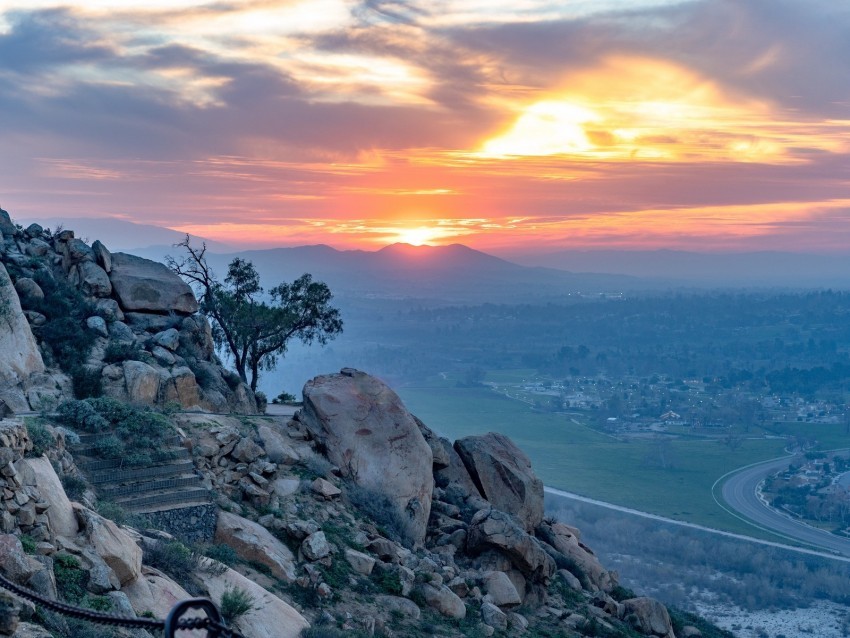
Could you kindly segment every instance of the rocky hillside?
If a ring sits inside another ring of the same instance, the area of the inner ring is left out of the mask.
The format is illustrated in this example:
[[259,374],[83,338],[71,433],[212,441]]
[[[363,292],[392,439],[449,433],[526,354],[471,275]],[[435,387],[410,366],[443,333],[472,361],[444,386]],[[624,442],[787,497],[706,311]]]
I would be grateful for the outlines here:
[[160,406],[171,404],[217,412],[257,413],[256,398],[237,376],[223,368],[215,355],[209,322],[197,312],[199,306],[190,287],[161,263],[122,253],[112,253],[97,239],[89,245],[70,230],[50,230],[33,223],[24,229],[13,224],[7,212],[0,210],[0,321],[4,324],[0,336],[0,399],[15,411],[51,409],[64,399],[103,395],[136,404]]
[[[340,373],[315,378],[304,387],[304,407],[290,416],[242,417],[192,413],[174,415],[175,427],[204,485],[213,492],[217,506],[213,537],[206,543],[190,543],[117,510],[84,481],[65,443],[74,438],[75,420],[92,419],[92,409],[115,409],[102,401],[82,410],[82,401],[60,410],[63,421],[41,421],[5,421],[0,429],[0,569],[5,575],[44,594],[103,609],[164,617],[176,601],[194,594],[208,596],[223,606],[246,638],[362,636],[655,636],[667,638],[727,635],[695,618],[669,611],[660,603],[625,590],[581,541],[579,531],[565,523],[544,518],[542,486],[525,456],[511,441],[495,433],[448,442],[408,412],[394,392],[376,378],[348,368]],[[16,636],[109,636],[107,629],[85,634],[81,627],[31,608],[14,611],[15,603],[0,601],[12,623],[0,623],[0,632]],[[234,596],[248,603],[234,608]]]

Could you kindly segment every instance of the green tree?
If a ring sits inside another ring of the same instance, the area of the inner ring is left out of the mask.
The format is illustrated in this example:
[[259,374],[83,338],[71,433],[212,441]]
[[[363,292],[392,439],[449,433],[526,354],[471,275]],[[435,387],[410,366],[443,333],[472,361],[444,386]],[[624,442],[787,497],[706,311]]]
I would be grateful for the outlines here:
[[274,369],[279,357],[285,354],[288,342],[294,338],[306,344],[317,342],[323,345],[343,331],[343,323],[338,309],[331,305],[332,294],[327,285],[313,280],[311,274],[305,274],[291,283],[282,283],[266,292],[261,286],[258,274],[251,261],[240,258],[231,261],[224,281],[220,282],[215,276],[205,257],[206,245],[196,248],[191,245],[188,235],[185,240],[177,245],[185,250],[185,256],[180,261],[168,256],[167,261],[172,270],[195,286],[202,312],[211,320],[216,346],[227,350],[241,379],[256,391],[260,371]]

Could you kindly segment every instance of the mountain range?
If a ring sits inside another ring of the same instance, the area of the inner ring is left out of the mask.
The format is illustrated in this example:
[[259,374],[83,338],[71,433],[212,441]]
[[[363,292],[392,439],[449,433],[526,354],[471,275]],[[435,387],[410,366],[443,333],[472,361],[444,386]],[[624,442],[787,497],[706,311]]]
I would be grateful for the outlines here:
[[[511,252],[499,257],[459,244],[440,246],[414,246],[398,243],[376,250],[338,250],[325,244],[252,250],[192,235],[193,245],[207,244],[209,260],[221,274],[231,259],[237,256],[252,260],[268,286],[309,272],[346,296],[479,302],[528,301],[554,298],[573,293],[589,294],[690,287],[731,287],[850,288],[850,253],[817,254],[770,251],[713,253],[667,250],[569,250],[550,252]],[[185,233],[162,227],[112,218],[58,218],[38,221],[42,224],[75,229],[78,236],[99,239],[112,250],[128,251],[159,260],[168,255],[180,255],[174,245],[185,238]],[[16,220],[26,226],[29,220]]]

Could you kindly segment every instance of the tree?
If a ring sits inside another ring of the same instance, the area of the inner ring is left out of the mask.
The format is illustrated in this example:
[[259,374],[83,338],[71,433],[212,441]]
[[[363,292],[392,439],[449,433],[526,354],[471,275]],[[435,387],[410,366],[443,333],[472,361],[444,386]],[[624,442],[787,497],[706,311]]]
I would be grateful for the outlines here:
[[323,345],[343,331],[343,323],[338,309],[331,306],[332,294],[325,283],[313,281],[311,274],[305,274],[291,283],[281,283],[264,294],[257,272],[251,261],[240,258],[231,260],[223,283],[217,280],[205,257],[206,245],[196,248],[191,246],[188,234],[183,242],[175,245],[185,249],[186,255],[180,261],[168,256],[167,261],[170,268],[193,285],[199,298],[201,312],[211,320],[215,345],[227,350],[242,381],[250,384],[251,389],[256,391],[260,371],[274,369],[279,357],[285,354],[288,342],[294,338],[306,344],[317,342]]

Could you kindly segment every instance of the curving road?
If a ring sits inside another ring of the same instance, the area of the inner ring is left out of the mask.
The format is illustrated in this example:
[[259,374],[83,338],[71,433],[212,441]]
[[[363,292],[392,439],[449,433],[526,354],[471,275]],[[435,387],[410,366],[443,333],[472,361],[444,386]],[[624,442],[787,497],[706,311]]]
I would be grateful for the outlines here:
[[756,492],[758,484],[769,475],[785,468],[796,458],[789,456],[747,466],[735,471],[718,480],[714,488],[725,479],[720,492],[725,505],[715,498],[719,505],[740,519],[756,527],[786,539],[792,540],[845,556],[850,557],[850,539],[845,539],[797,521],[771,508],[759,499]]

